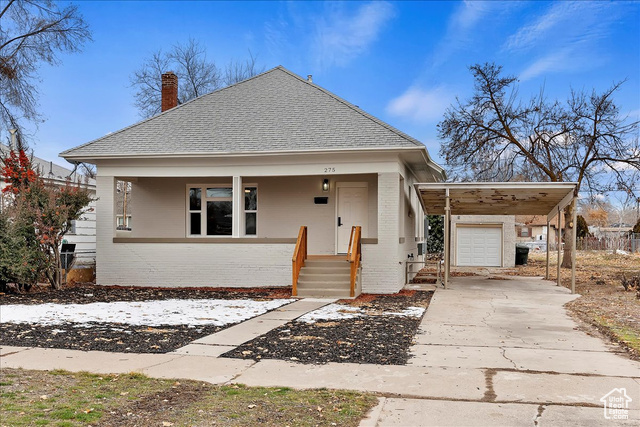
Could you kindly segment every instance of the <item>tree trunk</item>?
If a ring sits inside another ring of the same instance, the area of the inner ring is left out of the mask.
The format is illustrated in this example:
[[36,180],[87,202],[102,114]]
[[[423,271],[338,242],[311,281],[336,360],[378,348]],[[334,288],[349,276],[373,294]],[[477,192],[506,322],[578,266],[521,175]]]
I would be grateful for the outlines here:
[[54,289],[61,289],[61,257],[59,249],[57,244],[53,246],[53,252],[54,258],[53,262],[54,270],[51,279],[51,284]]
[[572,249],[574,244],[573,237],[573,231],[572,227],[574,227],[577,225],[572,223],[573,219],[573,211],[576,207],[574,206],[574,202],[573,202],[567,206],[564,211],[564,246],[563,257],[561,266],[568,269],[572,268]]

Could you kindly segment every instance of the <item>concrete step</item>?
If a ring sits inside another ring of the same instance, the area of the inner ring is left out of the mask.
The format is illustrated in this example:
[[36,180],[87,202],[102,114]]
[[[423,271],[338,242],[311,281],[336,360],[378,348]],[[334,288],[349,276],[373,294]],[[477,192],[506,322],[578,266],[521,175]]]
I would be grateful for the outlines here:
[[349,288],[350,284],[350,280],[342,281],[316,281],[298,280],[298,288],[322,288],[329,289],[333,288],[338,289]]
[[305,260],[305,267],[336,267],[338,268],[351,265],[345,260],[338,260],[330,258],[328,259],[309,259]]
[[343,266],[338,267],[334,266],[333,267],[329,266],[323,267],[309,266],[305,266],[301,268],[301,273],[316,274],[350,274],[351,269],[349,265]]
[[321,298],[325,297],[350,298],[350,290],[348,286],[346,289],[334,289],[312,288],[298,288],[298,297],[310,297]]
[[306,271],[302,270],[299,276],[299,281],[316,282],[343,282],[350,283],[350,272],[336,274],[334,273],[328,273],[324,272],[320,273],[313,273]]

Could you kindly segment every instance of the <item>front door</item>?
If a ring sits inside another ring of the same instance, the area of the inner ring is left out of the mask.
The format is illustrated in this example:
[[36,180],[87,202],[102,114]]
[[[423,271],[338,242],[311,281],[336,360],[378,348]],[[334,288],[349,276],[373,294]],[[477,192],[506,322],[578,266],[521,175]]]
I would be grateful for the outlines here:
[[368,191],[366,183],[338,183],[337,192],[337,253],[347,253],[352,226],[358,225],[362,226],[362,236],[367,236],[366,232],[368,220]]

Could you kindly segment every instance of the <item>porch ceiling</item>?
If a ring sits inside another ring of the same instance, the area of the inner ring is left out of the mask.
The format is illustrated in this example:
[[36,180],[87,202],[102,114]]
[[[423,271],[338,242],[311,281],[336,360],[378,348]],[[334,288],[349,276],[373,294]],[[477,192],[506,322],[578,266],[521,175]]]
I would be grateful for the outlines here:
[[445,199],[448,191],[452,215],[545,215],[549,218],[553,218],[557,213],[558,209],[562,209],[571,203],[577,183],[521,183],[499,182],[485,183],[470,182],[466,183],[418,183],[414,185],[426,213],[432,215],[445,215]]

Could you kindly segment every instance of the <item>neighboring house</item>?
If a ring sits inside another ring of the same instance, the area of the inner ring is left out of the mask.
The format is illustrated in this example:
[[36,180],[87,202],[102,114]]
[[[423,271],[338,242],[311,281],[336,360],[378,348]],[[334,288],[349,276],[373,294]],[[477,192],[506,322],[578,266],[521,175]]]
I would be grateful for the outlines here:
[[[89,162],[98,165],[97,284],[155,286],[284,286],[292,284],[292,256],[301,225],[308,227],[308,254],[328,256],[347,253],[352,226],[362,226],[362,269],[360,274],[362,291],[370,293],[393,293],[405,285],[405,260],[421,260],[418,246],[424,239],[423,210],[412,184],[419,182],[439,182],[445,178],[443,169],[432,161],[423,144],[319,86],[279,66],[260,75],[177,106],[176,79],[169,74],[163,75],[163,113],[60,154],[68,160]],[[116,219],[122,208],[116,199],[118,181],[130,182],[130,210],[136,214],[130,231],[117,230]],[[305,281],[313,282],[315,275],[309,262]],[[344,258],[331,258],[338,269],[345,264]],[[420,267],[411,265],[413,273]]]
[[513,215],[454,215],[451,220],[452,226],[452,265],[457,266],[509,267],[513,267],[515,263],[515,247],[516,243],[514,226],[515,222]]
[[[72,222],[72,229],[65,235],[64,239],[68,242],[76,245],[76,265],[95,265],[96,241],[96,222],[95,201],[93,201],[85,209],[80,219]],[[31,159],[33,167],[44,178],[46,182],[63,186],[69,178],[73,182],[79,182],[82,186],[87,188],[94,199],[95,197],[96,187],[95,180],[76,173],[69,169],[32,155]],[[0,154],[4,155],[9,152],[9,147],[0,144]],[[0,188],[4,188],[8,185],[0,175]]]
[[[525,243],[533,249],[546,250],[547,233],[549,233],[549,240],[550,244],[555,246],[558,234],[557,226],[557,216],[549,225],[547,229],[547,217],[538,215],[519,215],[515,217],[515,224],[517,240],[518,243]],[[561,233],[564,226],[564,215],[561,215]]]
[[594,237],[599,238],[617,238],[624,237],[628,236],[633,229],[633,225],[624,223],[620,223],[616,224],[612,224],[611,226],[605,227],[589,226],[589,231]]

